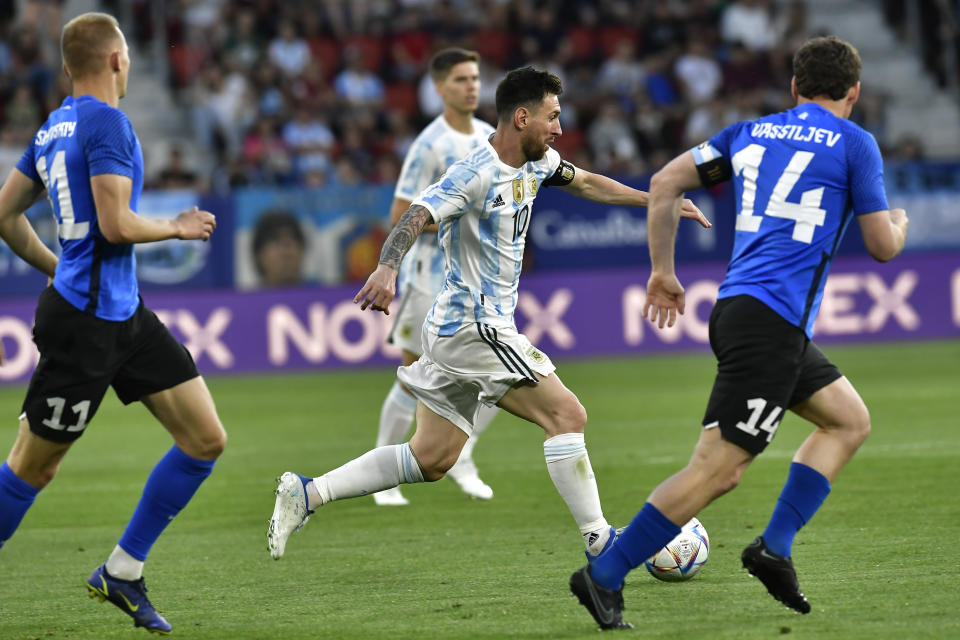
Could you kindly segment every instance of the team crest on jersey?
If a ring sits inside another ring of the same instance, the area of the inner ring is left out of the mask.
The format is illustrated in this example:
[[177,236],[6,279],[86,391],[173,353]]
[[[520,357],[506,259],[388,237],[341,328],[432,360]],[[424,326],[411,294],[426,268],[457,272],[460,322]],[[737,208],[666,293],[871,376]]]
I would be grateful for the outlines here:
[[535,347],[531,345],[525,352],[528,357],[538,364],[543,364],[546,358],[545,354],[544,354]]
[[536,177],[532,176],[528,179],[528,184],[531,196],[534,197],[536,196],[538,188],[538,182]]
[[514,180],[513,179],[512,184],[513,198],[516,204],[519,205],[523,202],[524,198],[524,183],[522,178],[518,178]]

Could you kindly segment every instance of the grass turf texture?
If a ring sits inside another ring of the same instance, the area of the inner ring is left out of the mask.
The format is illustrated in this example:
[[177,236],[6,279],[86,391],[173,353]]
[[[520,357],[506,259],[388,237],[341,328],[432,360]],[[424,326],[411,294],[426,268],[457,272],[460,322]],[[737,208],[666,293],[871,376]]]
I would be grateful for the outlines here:
[[[596,638],[593,621],[568,593],[567,576],[585,561],[576,528],[544,470],[541,430],[505,414],[498,416],[475,452],[482,473],[497,494],[491,503],[470,502],[451,481],[403,487],[412,504],[404,508],[377,508],[368,496],[323,507],[291,541],[281,562],[269,559],[265,538],[276,476],[286,469],[317,476],[372,447],[380,404],[393,379],[391,370],[348,373],[212,379],[208,381],[231,437],[227,451],[198,495],[155,545],[145,573],[153,602],[170,621],[177,636],[193,638]],[[739,566],[739,550],[763,529],[784,480],[792,453],[810,429],[790,414],[766,452],[751,466],[739,488],[699,514],[713,542],[710,557],[701,574],[686,584],[661,584],[640,568],[627,577],[625,618],[638,626],[637,637],[766,638],[960,638],[956,579],[957,489],[960,448],[956,409],[960,342],[827,348],[827,352],[858,388],[873,413],[873,434],[835,484],[833,495],[795,542],[793,559],[814,612],[802,617],[775,603]],[[171,442],[142,406],[121,407],[112,394],[0,555],[0,638],[145,638],[118,609],[87,599],[83,580],[114,548],[150,469]],[[589,409],[588,444],[608,519],[619,526],[629,522],[655,484],[684,464],[695,441],[713,374],[712,357],[697,355],[560,363],[559,375]],[[0,395],[6,416],[16,416],[23,389],[6,389]],[[14,440],[15,419],[3,424],[3,448]]]

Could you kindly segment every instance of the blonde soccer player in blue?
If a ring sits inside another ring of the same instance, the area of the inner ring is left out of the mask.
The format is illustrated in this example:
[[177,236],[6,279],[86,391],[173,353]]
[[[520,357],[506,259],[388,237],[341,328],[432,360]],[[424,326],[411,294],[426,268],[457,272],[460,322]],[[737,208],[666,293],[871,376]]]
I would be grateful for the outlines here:
[[[71,80],[72,92],[42,125],[0,191],[0,235],[18,256],[53,279],[38,300],[33,335],[41,357],[27,390],[16,440],[0,471],[0,548],[12,536],[31,504],[57,473],[65,454],[88,429],[109,386],[125,405],[140,400],[170,434],[174,444],[153,468],[126,530],[106,560],[89,575],[86,585],[91,596],[113,604],[150,632],[168,634],[173,627],[153,606],[147,596],[142,570],[154,543],[209,476],[228,439],[211,396],[191,356],[139,297],[134,244],[171,239],[209,239],[217,226],[214,214],[194,208],[169,219],[144,218],[137,213],[144,168],[140,143],[128,119],[117,106],[126,93],[130,64],[127,44],[115,18],[104,13],[84,13],[63,27],[61,42],[64,69]],[[56,216],[61,254],[58,258],[41,243],[23,213],[46,190]],[[112,446],[123,447],[124,439],[117,439]]]
[[[418,399],[416,430],[409,442],[375,449],[322,476],[312,478],[289,472],[281,476],[268,534],[270,554],[279,559],[292,532],[302,527],[313,510],[334,500],[360,496],[406,483],[440,480],[457,460],[481,407],[496,405],[543,428],[545,435],[543,450],[549,475],[576,522],[589,560],[611,545],[616,533],[604,517],[584,438],[587,415],[577,396],[563,385],[550,358],[517,331],[514,320],[522,258],[534,199],[540,189],[556,186],[575,195],[600,202],[626,206],[647,206],[647,194],[603,176],[575,168],[548,145],[563,133],[560,125],[562,82],[551,73],[528,67],[508,72],[496,91],[497,131],[468,155],[451,166],[441,179],[423,191],[403,215],[385,242],[378,267],[354,299],[363,308],[386,312],[394,296],[396,274],[404,255],[428,222],[439,223],[439,242],[445,262],[445,280],[422,329],[423,356],[410,366],[399,368],[398,378]],[[711,226],[691,201],[684,201],[682,214]]]

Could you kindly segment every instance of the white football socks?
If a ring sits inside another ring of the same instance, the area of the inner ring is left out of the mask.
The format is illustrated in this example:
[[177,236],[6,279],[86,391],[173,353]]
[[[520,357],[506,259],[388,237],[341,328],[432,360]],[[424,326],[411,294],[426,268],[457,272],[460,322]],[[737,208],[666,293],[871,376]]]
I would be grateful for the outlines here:
[[547,439],[544,443],[544,454],[551,479],[564,500],[578,525],[588,551],[594,553],[602,549],[608,538],[610,526],[603,515],[596,482],[582,433],[565,433]]
[[490,406],[483,404],[481,404],[476,414],[473,426],[473,435],[478,436],[484,432],[499,412],[500,410],[498,406],[494,405]]
[[412,483],[423,482],[422,471],[407,443],[379,447],[369,451],[361,456],[313,480],[307,487],[308,508],[312,510],[330,501],[366,495],[397,486],[402,483]]
[[395,380],[382,406],[380,416],[376,446],[379,447],[387,445],[401,443],[409,430],[414,418],[417,405],[417,400],[403,388],[399,382]]
[[138,580],[142,575],[144,562],[135,558],[117,545],[105,563],[107,572],[111,577],[127,581]]

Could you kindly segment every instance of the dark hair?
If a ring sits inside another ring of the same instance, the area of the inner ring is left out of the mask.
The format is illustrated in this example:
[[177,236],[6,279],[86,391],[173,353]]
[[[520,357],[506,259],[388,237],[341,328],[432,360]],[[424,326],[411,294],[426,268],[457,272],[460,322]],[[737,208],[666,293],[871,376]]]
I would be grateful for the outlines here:
[[517,108],[541,102],[547,94],[559,95],[563,92],[562,83],[559,77],[547,71],[537,70],[529,66],[510,71],[498,85],[495,100],[498,120],[502,121],[509,120]]
[[429,71],[432,79],[436,82],[443,81],[449,73],[452,67],[463,62],[479,62],[479,54],[474,51],[454,47],[440,50],[432,56],[429,62]]
[[845,97],[850,88],[856,85],[859,79],[862,63],[858,52],[851,44],[834,36],[815,37],[805,42],[795,54],[793,60],[793,69],[798,94],[809,99],[825,96],[833,100],[839,100]]
[[[296,217],[284,210],[270,210],[260,216],[254,229],[252,243],[255,258],[264,246],[275,239],[285,234],[291,235],[301,247],[306,247],[306,239],[303,231]],[[256,266],[259,270],[259,262]]]

